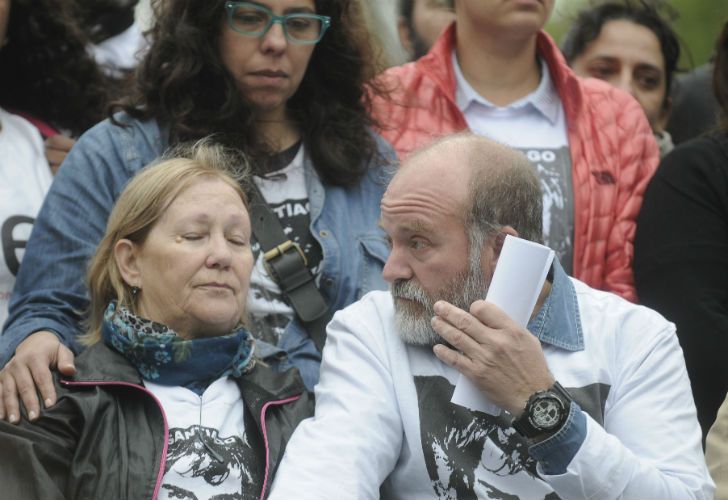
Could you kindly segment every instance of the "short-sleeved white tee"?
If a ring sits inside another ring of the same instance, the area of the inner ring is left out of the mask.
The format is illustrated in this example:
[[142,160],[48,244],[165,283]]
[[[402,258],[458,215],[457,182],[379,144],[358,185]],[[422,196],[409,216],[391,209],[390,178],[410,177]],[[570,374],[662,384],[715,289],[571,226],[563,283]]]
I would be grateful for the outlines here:
[[6,321],[10,296],[26,245],[30,235],[33,223],[52,181],[52,174],[45,156],[42,138],[37,129],[23,118],[0,109],[0,326]]

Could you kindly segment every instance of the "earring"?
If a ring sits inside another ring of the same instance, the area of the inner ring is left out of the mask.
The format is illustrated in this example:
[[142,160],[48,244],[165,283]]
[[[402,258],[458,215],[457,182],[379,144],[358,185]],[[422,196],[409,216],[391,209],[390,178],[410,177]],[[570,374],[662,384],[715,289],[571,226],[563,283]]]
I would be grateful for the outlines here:
[[132,296],[135,297],[138,295],[141,290],[140,288],[136,286],[132,286],[131,289]]

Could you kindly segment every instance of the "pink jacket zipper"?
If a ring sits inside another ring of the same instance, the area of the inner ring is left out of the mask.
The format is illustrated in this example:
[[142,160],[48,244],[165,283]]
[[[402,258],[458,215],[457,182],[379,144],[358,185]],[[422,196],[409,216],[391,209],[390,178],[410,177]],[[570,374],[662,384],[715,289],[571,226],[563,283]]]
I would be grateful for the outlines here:
[[264,404],[261,410],[260,418],[265,450],[265,473],[260,499],[263,500],[266,492],[269,475],[270,462],[269,451],[269,447],[265,417],[267,411],[270,406],[287,404],[296,401],[302,396],[300,395],[277,401],[271,401]]
[[[164,474],[167,454],[168,450],[169,430],[166,415],[162,406],[158,399],[149,391],[145,388],[136,384],[124,382],[96,382],[92,381],[80,382],[61,380],[62,384],[70,386],[120,386],[136,388],[149,395],[156,403],[163,417],[164,429],[164,437],[162,453],[159,469],[152,499],[153,500],[157,498]],[[266,458],[267,456],[267,443],[266,441]],[[266,477],[267,475],[267,464],[266,466]],[[263,411],[265,413],[265,406]]]

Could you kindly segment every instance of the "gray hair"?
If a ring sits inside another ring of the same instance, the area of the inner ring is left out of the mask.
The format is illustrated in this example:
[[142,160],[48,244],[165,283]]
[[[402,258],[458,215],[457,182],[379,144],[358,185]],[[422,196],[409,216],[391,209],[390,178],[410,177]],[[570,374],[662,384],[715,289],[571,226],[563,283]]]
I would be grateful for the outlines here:
[[465,214],[465,224],[471,240],[471,244],[484,241],[505,226],[511,226],[516,230],[521,238],[543,244],[543,228],[542,224],[543,210],[542,194],[539,181],[530,162],[520,152],[498,145],[503,150],[494,153],[492,145],[473,143],[470,158],[472,173],[470,184],[469,202]]

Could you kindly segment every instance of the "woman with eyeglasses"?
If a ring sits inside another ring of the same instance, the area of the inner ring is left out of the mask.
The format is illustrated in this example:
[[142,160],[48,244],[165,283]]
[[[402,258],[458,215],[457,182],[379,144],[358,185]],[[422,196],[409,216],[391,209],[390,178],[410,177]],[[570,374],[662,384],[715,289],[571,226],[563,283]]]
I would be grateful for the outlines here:
[[37,387],[45,408],[54,404],[56,396],[49,367],[69,376],[74,372],[73,356],[82,349],[77,339],[88,303],[82,277],[89,258],[104,232],[107,217],[117,196],[135,172],[177,143],[212,135],[218,142],[241,151],[250,159],[259,196],[252,195],[253,251],[256,259],[247,300],[252,332],[258,339],[258,355],[281,371],[296,365],[309,389],[316,383],[326,319],[370,290],[387,287],[380,274],[389,249],[378,225],[380,199],[386,186],[387,166],[395,159],[390,147],[370,130],[369,100],[363,86],[376,72],[371,45],[356,0],[263,0],[252,2],[181,0],[152,0],[156,20],[151,32],[151,45],[138,69],[134,92],[117,106],[121,111],[86,133],[69,153],[39,215],[25,253],[0,342],[1,390],[0,417],[16,423],[20,418],[20,398],[30,420],[38,418],[41,408],[36,396]]

